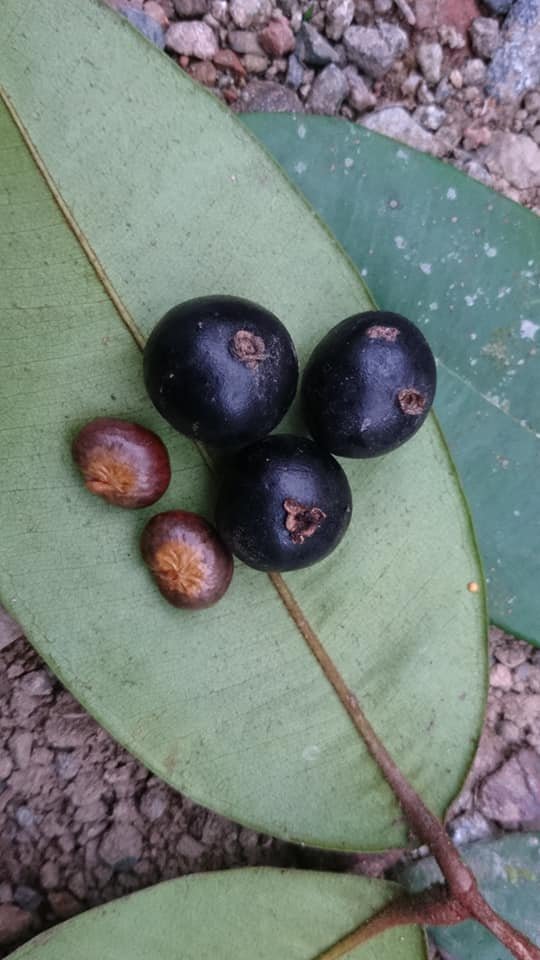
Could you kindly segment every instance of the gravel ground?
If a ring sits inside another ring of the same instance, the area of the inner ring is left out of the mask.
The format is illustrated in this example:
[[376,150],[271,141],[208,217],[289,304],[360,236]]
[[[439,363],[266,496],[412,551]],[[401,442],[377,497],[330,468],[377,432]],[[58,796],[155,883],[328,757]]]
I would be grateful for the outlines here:
[[[492,0],[482,5],[473,0],[331,0],[316,2],[253,0],[108,0],[192,75],[236,110],[292,110],[344,116],[447,160],[520,203],[540,211],[540,4],[535,0]],[[355,871],[381,876],[397,857],[358,857],[307,850],[246,830],[200,807],[166,787],[109,738],[58,683],[15,627],[0,615],[0,957],[47,926],[87,908],[170,877],[240,865],[270,865]],[[492,670],[486,726],[471,775],[450,813],[448,829],[458,844],[491,836],[503,830],[540,829],[540,651],[491,629]]]
[[[26,640],[0,620],[0,769],[0,956],[41,930],[82,910],[171,877],[241,865],[267,865],[349,871],[380,876],[397,861],[399,854],[361,857],[310,850],[256,834],[212,813],[168,788],[124,751],[85,712],[50,673]],[[471,775],[451,813],[448,829],[456,841],[462,843],[515,829],[540,828],[540,651],[491,629],[492,662],[490,695],[484,734]]]
[[447,160],[510,198],[540,212],[540,5],[537,0],[416,0],[244,0],[107,0],[176,60],[178,65],[237,111],[295,111],[342,116]]

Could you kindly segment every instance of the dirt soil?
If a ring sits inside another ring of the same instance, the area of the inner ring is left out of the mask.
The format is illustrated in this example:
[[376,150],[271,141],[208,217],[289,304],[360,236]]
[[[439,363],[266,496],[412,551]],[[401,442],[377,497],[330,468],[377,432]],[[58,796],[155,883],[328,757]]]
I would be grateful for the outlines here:
[[[357,872],[381,877],[400,855],[364,856],[336,854],[306,849],[255,833],[210,812],[167,787],[114,742],[55,679],[26,640],[5,620],[0,619],[0,774],[0,957],[46,927],[88,908],[163,880],[192,873],[249,865],[267,865]],[[540,801],[533,777],[540,778],[539,704],[540,698],[540,652],[493,629],[491,637],[492,677],[486,725],[478,755],[467,784],[453,808],[448,828],[458,843],[497,834],[502,829],[540,828]]]

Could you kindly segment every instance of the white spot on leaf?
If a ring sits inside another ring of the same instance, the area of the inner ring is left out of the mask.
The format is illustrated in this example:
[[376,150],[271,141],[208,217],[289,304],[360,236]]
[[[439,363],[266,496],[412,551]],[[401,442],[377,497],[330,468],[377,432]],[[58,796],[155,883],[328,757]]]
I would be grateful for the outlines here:
[[457,192],[454,187],[449,187],[446,194],[448,200],[455,200],[457,196]]
[[432,265],[429,263],[420,263],[419,265],[420,269],[423,273],[427,275],[431,274],[432,269]]
[[537,332],[540,328],[540,325],[536,324],[529,320],[526,319],[521,321],[520,328],[520,337],[523,339],[534,340]]

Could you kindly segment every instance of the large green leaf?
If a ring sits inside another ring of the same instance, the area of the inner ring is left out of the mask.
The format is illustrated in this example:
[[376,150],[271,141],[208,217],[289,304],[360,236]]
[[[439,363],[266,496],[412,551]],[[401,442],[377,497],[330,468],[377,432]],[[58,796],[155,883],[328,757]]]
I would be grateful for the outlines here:
[[355,125],[326,118],[253,115],[243,119],[264,142],[318,210],[364,275],[379,307],[399,311],[424,324],[439,361],[439,381],[436,407],[473,511],[489,585],[489,610],[493,622],[540,645],[540,552],[536,549],[540,532],[540,349],[540,264],[540,219],[446,164]]
[[[94,960],[251,960],[308,960],[369,918],[395,896],[397,888],[389,883],[339,875],[258,868],[192,876],[164,883],[92,910],[39,936],[12,955],[13,960]],[[425,944],[421,928],[407,927],[388,932],[350,954],[351,960],[426,960]]]
[[[512,834],[490,842],[478,842],[463,848],[462,855],[473,871],[483,894],[494,909],[540,947],[540,913],[538,907],[540,899],[540,833],[525,834]],[[472,920],[455,926],[430,928],[431,935],[448,960],[512,960],[512,955],[483,927]],[[407,870],[401,878],[413,892],[419,891],[441,880],[440,872],[433,858],[426,858]]]
[[[80,241],[91,244],[119,299],[115,308],[56,205],[11,120],[4,114],[1,127],[3,227],[0,244],[5,309],[1,325],[2,597],[61,679],[114,736],[169,782],[215,810],[276,835],[337,848],[377,848],[407,842],[400,810],[267,577],[238,565],[232,587],[219,606],[196,614],[176,611],[160,598],[138,556],[137,538],[151,511],[132,513],[111,508],[86,493],[70,461],[69,439],[80,424],[96,414],[129,416],[161,432],[171,451],[175,478],[161,505],[211,512],[210,476],[196,448],[161,422],[144,394],[138,350],[117,311],[128,312],[146,334],[167,306],[190,296],[219,291],[252,297],[274,310],[289,326],[303,359],[329,324],[371,303],[356,272],[301,198],[240,123],[112,12],[88,0],[30,0],[23,30],[17,1],[4,2],[0,60],[8,95],[77,226]],[[336,553],[323,563],[285,578],[301,610],[326,644],[380,734],[429,804],[441,814],[459,788],[471,758],[482,718],[486,664],[484,598],[466,588],[481,575],[468,515],[442,438],[432,416],[414,440],[387,459],[346,464],[356,499],[351,529]]]

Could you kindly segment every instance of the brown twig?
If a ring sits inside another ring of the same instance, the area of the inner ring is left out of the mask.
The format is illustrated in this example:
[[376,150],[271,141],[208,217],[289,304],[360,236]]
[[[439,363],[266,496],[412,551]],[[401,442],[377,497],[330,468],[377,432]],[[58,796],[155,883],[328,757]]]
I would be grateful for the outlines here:
[[[349,688],[280,575],[271,573],[270,578],[282,601],[363,740],[397,798],[410,825],[420,841],[428,845],[444,876],[447,890],[444,907],[461,919],[474,918],[492,932],[517,960],[540,960],[540,950],[527,938],[495,913],[480,893],[473,873],[461,859],[440,821],[426,806],[421,798],[397,766],[365,716],[355,695]],[[375,917],[343,940],[355,946],[364,941],[353,939],[364,935],[360,932],[369,929],[379,932],[388,926],[378,927],[380,920]],[[423,922],[413,919],[397,920],[398,912],[388,910],[387,924]],[[330,960],[344,955],[344,951],[333,954],[330,949],[317,960]],[[415,903],[414,898],[410,898],[409,903]]]
[[383,932],[398,926],[415,924],[424,925],[454,925],[468,918],[462,909],[449,902],[445,895],[445,887],[433,887],[427,893],[401,897],[393,901],[355,930],[318,955],[314,960],[338,960],[359,946]]

